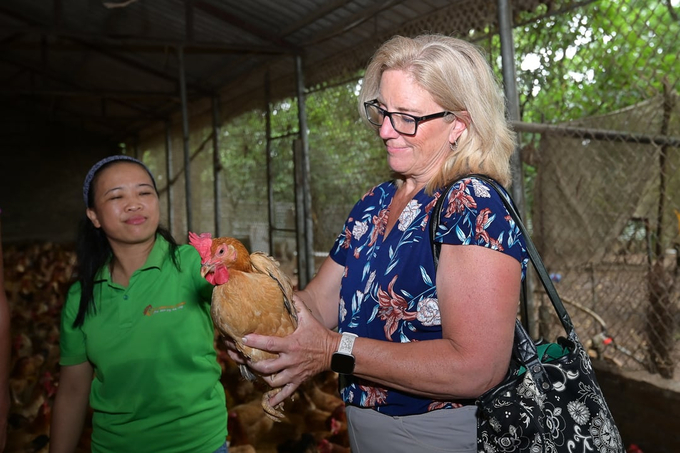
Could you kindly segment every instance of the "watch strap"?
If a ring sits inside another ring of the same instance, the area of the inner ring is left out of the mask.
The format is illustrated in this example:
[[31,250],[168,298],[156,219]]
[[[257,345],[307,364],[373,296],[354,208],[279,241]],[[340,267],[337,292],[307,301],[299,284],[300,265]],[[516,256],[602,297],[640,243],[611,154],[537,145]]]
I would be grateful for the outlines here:
[[343,332],[338,348],[337,353],[348,355],[352,355],[353,346],[356,338],[359,337],[355,334],[346,332]]

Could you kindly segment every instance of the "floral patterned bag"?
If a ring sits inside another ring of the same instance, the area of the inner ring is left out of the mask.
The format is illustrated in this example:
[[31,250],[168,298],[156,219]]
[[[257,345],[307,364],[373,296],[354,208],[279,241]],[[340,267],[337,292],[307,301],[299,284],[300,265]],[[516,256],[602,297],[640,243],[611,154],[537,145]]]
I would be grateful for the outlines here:
[[[625,453],[622,440],[598,383],[588,355],[578,338],[571,320],[551,280],[533,243],[507,193],[494,180],[482,175],[469,175],[484,181],[497,191],[524,237],[527,251],[566,332],[566,337],[560,337],[556,343],[535,343],[518,320],[516,324],[512,358],[507,377],[498,385],[477,398],[477,443],[479,453],[523,452],[538,453],[567,453],[580,452]],[[434,239],[447,189],[439,199],[433,210],[430,228],[435,265],[437,265],[441,244],[435,243]]]

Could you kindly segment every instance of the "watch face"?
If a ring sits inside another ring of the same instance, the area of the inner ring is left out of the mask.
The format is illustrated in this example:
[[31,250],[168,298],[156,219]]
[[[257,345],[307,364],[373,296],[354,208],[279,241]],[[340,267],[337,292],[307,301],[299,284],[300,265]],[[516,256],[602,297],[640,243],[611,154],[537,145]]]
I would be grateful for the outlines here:
[[334,353],[332,356],[331,365],[331,369],[336,372],[342,374],[349,374],[353,373],[355,363],[355,359],[353,356],[339,353]]

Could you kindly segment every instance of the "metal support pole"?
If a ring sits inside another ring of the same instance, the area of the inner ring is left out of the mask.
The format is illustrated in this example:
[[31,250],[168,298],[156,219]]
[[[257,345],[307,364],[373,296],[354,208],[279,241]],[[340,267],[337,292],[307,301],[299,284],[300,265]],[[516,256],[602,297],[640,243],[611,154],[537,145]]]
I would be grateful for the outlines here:
[[212,97],[213,145],[213,165],[214,187],[214,232],[216,237],[221,237],[221,231],[221,175],[222,165],[221,165],[219,152],[220,146],[220,137],[221,133],[220,129],[219,106],[219,96],[216,95]]
[[173,191],[172,184],[172,153],[171,130],[171,125],[170,121],[166,121],[165,126],[165,137],[166,159],[166,170],[167,192],[167,201],[168,229],[172,235],[174,220],[174,212],[172,198]]
[[[519,97],[517,89],[514,53],[514,43],[512,31],[512,12],[510,0],[498,0],[497,3],[503,79],[505,95],[507,101],[508,119],[512,121],[520,121]],[[520,137],[518,133],[517,140],[517,146],[511,158],[512,180],[512,196],[522,218],[526,219],[526,210],[524,193],[523,172],[520,151]],[[522,320],[529,333],[535,338],[537,334],[537,324],[534,320],[536,309],[533,302],[533,284],[531,276],[531,272],[527,272],[524,289],[524,304],[522,304]]]
[[304,233],[303,244],[298,244],[298,252],[299,288],[303,289],[314,274],[315,268],[313,249],[313,225],[311,213],[310,169],[306,111],[305,104],[304,82],[303,63],[301,55],[295,55],[297,87],[299,132],[300,138],[300,146],[296,148],[296,152],[299,148],[300,156],[299,162],[302,186],[300,191],[296,191],[296,195],[301,192],[303,208],[303,212],[296,215],[300,216],[302,213]]
[[185,71],[183,46],[178,48],[179,72],[179,83],[181,103],[183,140],[184,162],[185,186],[185,193],[186,225],[188,231],[192,231],[191,186],[190,158],[189,137],[189,131],[188,116]]
[[268,230],[269,252],[272,256],[274,252],[275,209],[273,186],[273,177],[271,141],[271,99],[270,74],[268,70],[265,74],[264,87],[265,106],[266,117],[265,115],[266,136],[266,163],[267,185],[268,217]]
[[[520,117],[519,104],[519,100],[516,83],[516,77],[514,57],[514,43],[512,33],[512,15],[511,6],[508,0],[498,0],[498,14],[501,49],[502,70],[508,117],[509,121],[519,121]],[[513,180],[512,188],[513,196],[515,202],[522,214],[525,208],[524,203],[522,169],[519,148],[519,135],[518,137],[518,145],[511,159],[512,176]]]
[[297,261],[298,288],[303,289],[309,281],[309,277],[307,271],[307,258],[305,244],[306,239],[305,234],[304,199],[304,178],[302,170],[303,166],[302,161],[302,145],[301,141],[298,137],[293,143],[294,173],[295,201],[295,223],[296,239]]

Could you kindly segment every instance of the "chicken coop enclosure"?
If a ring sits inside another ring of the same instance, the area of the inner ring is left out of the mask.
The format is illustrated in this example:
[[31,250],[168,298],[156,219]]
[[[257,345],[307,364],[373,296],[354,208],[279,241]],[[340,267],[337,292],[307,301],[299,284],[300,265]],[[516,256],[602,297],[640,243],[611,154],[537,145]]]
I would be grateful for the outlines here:
[[[676,0],[546,0],[304,1],[290,7],[267,1],[166,0],[46,2],[9,0],[0,5],[0,72],[2,155],[0,159],[0,201],[6,289],[12,310],[12,404],[7,451],[44,451],[49,441],[49,412],[58,376],[58,319],[63,298],[74,275],[73,236],[82,211],[80,190],[85,171],[100,158],[117,152],[135,156],[147,163],[159,183],[163,221],[181,243],[189,231],[236,236],[252,249],[271,252],[291,276],[304,284],[327,254],[354,202],[375,184],[390,177],[379,138],[361,123],[356,106],[364,66],[378,45],[394,34],[442,33],[467,39],[482,48],[506,89],[509,117],[519,137],[513,195],[519,194],[529,228],[582,339],[606,380],[603,384],[626,444],[636,444],[644,453],[680,451],[680,438],[671,420],[676,420],[680,386],[680,177],[678,79],[680,72],[680,3]],[[311,452],[347,444],[332,375],[323,375],[302,391],[288,425],[273,427],[255,416],[249,405],[258,391],[235,379],[233,364],[221,354],[233,442],[262,451],[296,451],[308,443]],[[559,324],[549,316],[542,288],[533,288],[529,314],[534,336],[556,337]],[[630,389],[624,396],[613,393],[622,388]]]

